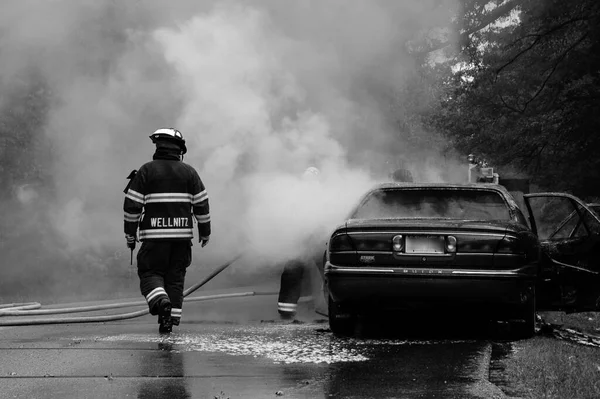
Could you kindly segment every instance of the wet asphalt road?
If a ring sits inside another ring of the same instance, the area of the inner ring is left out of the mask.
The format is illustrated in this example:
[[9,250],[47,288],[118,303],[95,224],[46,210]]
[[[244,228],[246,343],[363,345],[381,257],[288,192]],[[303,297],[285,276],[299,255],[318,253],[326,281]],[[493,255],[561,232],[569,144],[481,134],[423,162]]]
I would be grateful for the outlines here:
[[[329,330],[325,318],[314,313],[308,302],[302,304],[297,323],[282,323],[277,318],[274,296],[259,296],[184,304],[183,324],[167,337],[158,334],[156,320],[151,315],[131,320],[98,324],[79,324],[15,327],[0,327],[0,398],[11,398],[256,398],[483,398],[504,397],[499,389],[487,381],[491,346],[486,340],[466,337],[445,337],[443,333],[425,339],[415,334],[408,337],[393,332],[387,335],[359,334],[351,338],[336,338]],[[121,310],[112,313],[125,313],[131,309]]]

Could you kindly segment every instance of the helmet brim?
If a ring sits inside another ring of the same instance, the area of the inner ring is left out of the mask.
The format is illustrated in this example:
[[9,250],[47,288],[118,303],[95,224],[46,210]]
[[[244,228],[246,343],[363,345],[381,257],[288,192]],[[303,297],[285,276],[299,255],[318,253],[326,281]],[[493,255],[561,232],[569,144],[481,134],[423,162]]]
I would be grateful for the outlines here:
[[177,139],[172,137],[172,136],[160,134],[154,134],[149,136],[149,137],[152,141],[152,142],[156,144],[157,142],[162,141],[172,143],[178,145],[182,152],[182,154],[186,154],[187,152],[187,148],[184,139]]

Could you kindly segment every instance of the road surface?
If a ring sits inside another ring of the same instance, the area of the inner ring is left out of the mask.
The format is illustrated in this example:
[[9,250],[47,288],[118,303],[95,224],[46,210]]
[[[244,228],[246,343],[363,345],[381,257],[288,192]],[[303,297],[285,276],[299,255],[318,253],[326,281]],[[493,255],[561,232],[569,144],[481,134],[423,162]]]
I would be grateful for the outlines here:
[[[443,332],[432,338],[381,336],[360,336],[349,338],[337,338],[329,331],[326,319],[313,312],[309,302],[302,302],[297,322],[283,323],[277,319],[275,296],[254,296],[184,304],[183,324],[169,336],[160,336],[155,318],[150,315],[131,320],[90,324],[69,324],[17,327],[0,327],[0,398],[211,398],[411,398],[503,398],[499,389],[487,380],[491,347],[485,339],[445,337]],[[132,311],[120,310],[93,314],[111,314]]]

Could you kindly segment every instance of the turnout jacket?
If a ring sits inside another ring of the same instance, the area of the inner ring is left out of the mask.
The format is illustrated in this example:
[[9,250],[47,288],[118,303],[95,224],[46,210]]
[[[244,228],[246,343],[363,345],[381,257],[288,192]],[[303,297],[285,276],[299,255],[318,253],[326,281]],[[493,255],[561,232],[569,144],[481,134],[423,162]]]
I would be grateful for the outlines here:
[[178,154],[158,149],[153,157],[153,161],[144,164],[132,178],[126,192],[124,203],[124,228],[125,234],[135,236],[139,225],[139,237],[140,241],[149,240],[189,240],[193,238],[193,216],[198,224],[198,230],[200,237],[206,238],[210,236],[211,231],[208,196],[204,185],[196,171],[193,167],[179,160]]

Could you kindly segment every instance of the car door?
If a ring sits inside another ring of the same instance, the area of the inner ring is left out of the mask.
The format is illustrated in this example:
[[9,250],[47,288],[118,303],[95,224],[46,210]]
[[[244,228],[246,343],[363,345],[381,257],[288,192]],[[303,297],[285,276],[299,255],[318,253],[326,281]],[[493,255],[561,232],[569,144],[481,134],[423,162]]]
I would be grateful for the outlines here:
[[540,241],[542,253],[537,291],[538,309],[564,310],[570,312],[576,312],[592,310],[600,310],[600,216],[578,198],[564,193],[537,193],[533,194],[525,194],[524,198],[530,217],[531,228]]

